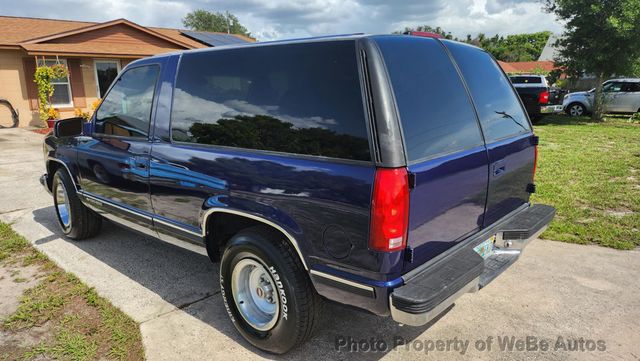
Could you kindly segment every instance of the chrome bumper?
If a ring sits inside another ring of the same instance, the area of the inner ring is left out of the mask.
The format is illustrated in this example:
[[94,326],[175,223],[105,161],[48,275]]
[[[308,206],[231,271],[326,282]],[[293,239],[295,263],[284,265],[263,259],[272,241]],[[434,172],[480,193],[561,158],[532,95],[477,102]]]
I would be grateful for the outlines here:
[[[389,307],[392,318],[397,322],[412,326],[426,325],[452,306],[459,297],[466,293],[475,292],[487,285],[518,260],[528,243],[537,238],[548,226],[555,214],[555,208],[543,205],[534,205],[510,218],[500,221],[462,244],[456,249],[451,249],[449,253],[431,264],[425,264],[418,272],[406,277],[404,285],[393,290],[389,295]],[[493,235],[496,236],[493,245],[494,254],[484,259],[474,251],[475,247]]]
[[563,112],[563,105],[549,105],[547,106],[542,106],[540,110],[541,113],[544,114],[548,114],[559,113]]

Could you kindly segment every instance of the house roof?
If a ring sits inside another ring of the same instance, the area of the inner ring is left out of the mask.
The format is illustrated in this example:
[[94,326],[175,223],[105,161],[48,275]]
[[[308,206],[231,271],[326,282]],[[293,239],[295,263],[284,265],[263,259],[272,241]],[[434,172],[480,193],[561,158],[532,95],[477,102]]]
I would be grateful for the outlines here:
[[[0,16],[0,48],[23,48],[28,54],[35,55],[54,53],[63,55],[72,55],[119,56],[138,57],[152,55],[180,49],[193,49],[209,47],[208,45],[184,35],[181,29],[150,27],[145,27],[124,19],[118,19],[102,23],[4,16]],[[114,42],[99,38],[105,35],[106,29],[120,33],[127,33],[130,37],[142,41],[132,41]],[[245,42],[255,40],[244,36],[232,34]]]
[[499,61],[498,63],[506,73],[529,73],[534,72],[538,70],[542,70],[548,72],[553,71],[556,67],[553,61],[538,61],[516,62],[505,62]]

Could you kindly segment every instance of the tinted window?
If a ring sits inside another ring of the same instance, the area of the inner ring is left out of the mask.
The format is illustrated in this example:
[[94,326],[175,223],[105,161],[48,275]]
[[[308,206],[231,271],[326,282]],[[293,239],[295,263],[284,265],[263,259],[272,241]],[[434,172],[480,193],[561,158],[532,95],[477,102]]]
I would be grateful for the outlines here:
[[515,84],[541,84],[542,82],[542,78],[540,77],[524,76],[512,76],[514,77],[510,77],[512,83]]
[[154,92],[159,70],[159,66],[143,66],[128,70],[119,78],[102,102],[96,113],[95,132],[103,134],[133,137],[147,137],[148,133]]
[[409,160],[417,160],[457,151],[483,144],[481,135],[473,109],[466,91],[454,66],[442,46],[435,39],[408,37],[388,37],[375,38],[383,54],[390,78],[400,115]]
[[634,83],[628,82],[623,84],[622,91],[625,92],[640,92],[640,83]]
[[360,160],[370,160],[369,148],[361,94],[354,41],[277,45],[185,54],[181,61],[176,86],[172,111],[172,138],[176,141],[188,142]]
[[486,139],[488,143],[501,139],[530,131],[530,127],[525,113],[509,81],[500,69],[496,61],[487,53],[482,50],[465,44],[449,41],[443,41],[451,52],[461,71],[467,83],[476,107]]

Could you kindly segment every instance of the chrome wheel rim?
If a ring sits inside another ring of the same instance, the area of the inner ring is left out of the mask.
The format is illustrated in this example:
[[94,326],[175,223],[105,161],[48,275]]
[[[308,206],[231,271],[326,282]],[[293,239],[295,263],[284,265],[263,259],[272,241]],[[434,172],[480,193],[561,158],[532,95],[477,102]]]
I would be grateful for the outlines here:
[[251,258],[246,258],[239,261],[234,267],[231,278],[231,285],[233,298],[236,306],[243,319],[254,328],[260,331],[266,331],[272,328],[277,321],[279,313],[280,303],[275,283],[271,275],[261,263]]
[[58,217],[60,221],[64,228],[69,228],[71,221],[71,214],[70,209],[68,203],[68,198],[66,189],[60,178],[56,178],[56,182],[55,203],[57,211]]
[[570,114],[573,116],[579,116],[583,114],[583,110],[582,106],[575,104],[577,105],[573,105],[570,109]]

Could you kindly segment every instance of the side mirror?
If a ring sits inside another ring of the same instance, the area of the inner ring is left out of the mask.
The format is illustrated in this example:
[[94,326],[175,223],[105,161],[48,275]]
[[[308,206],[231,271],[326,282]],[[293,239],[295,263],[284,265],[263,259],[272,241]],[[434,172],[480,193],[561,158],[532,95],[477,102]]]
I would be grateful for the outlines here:
[[81,135],[83,131],[83,125],[85,121],[83,117],[76,117],[74,118],[70,118],[57,121],[54,126],[54,133],[53,131],[55,137],[65,137]]

